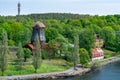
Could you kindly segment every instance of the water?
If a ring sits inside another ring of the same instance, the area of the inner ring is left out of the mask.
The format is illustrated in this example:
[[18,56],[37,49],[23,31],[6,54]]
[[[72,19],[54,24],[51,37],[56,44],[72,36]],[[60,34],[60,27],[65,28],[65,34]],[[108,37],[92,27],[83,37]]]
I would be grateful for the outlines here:
[[88,73],[82,76],[73,77],[62,79],[56,79],[59,80],[120,80],[120,62],[116,62],[116,63],[109,64],[105,66],[100,70],[94,72]]

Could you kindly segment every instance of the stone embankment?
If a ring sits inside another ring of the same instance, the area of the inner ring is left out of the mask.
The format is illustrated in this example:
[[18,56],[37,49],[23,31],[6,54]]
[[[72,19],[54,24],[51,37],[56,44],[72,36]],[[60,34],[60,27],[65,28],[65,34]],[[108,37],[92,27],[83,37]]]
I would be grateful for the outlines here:
[[114,57],[113,57],[106,59],[105,59],[101,62],[101,66],[102,64],[103,66],[114,62],[120,61],[120,57],[118,56]]
[[[42,80],[47,79],[47,80],[51,79],[49,80],[53,79],[58,78],[70,77],[78,75],[82,75],[90,71],[90,68],[84,68],[76,67],[76,69],[75,71],[73,67],[65,71],[59,72],[44,73],[38,74],[33,74],[25,75],[11,76],[6,76],[0,77],[0,80],[36,80],[37,79]],[[120,61],[120,57],[113,57],[111,58],[102,60],[101,63],[101,65],[104,65],[118,61]]]
[[82,68],[76,68],[76,70],[73,69],[75,68],[71,68],[67,70],[62,72],[53,72],[49,73],[35,74],[24,75],[12,76],[8,76],[0,77],[0,80],[34,80],[38,79],[42,80],[47,79],[47,80],[51,79],[60,78],[66,77],[70,77],[78,75],[82,75],[89,71],[90,71],[90,69]]

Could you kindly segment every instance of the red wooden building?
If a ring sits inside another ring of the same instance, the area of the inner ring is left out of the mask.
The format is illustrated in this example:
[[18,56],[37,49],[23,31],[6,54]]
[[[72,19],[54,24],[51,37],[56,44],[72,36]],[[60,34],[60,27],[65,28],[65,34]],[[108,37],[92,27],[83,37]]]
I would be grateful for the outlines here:
[[104,57],[104,51],[100,48],[96,48],[92,49],[92,60],[101,59],[105,58]]
[[103,39],[100,39],[102,38],[98,35],[100,34],[95,34],[96,40],[94,43],[94,47],[91,52],[92,52],[92,60],[101,59],[105,58],[104,57],[104,52],[101,47],[103,46]]

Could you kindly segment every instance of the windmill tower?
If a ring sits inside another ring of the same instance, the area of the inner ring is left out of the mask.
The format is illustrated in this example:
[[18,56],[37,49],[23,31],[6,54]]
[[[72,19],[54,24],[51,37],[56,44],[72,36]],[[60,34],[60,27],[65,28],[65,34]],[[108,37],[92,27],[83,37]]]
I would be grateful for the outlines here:
[[41,22],[37,21],[39,22],[37,22],[34,24],[32,34],[31,41],[32,45],[35,40],[36,34],[38,34],[39,38],[39,40],[42,47],[43,45],[46,40],[44,31],[45,25]]
[[34,48],[34,44],[37,33],[38,35],[41,48],[46,48],[45,40],[46,41],[44,30],[45,26],[42,22],[37,21],[39,22],[36,22],[33,26],[32,35],[31,39],[31,43],[29,43],[24,46],[24,48],[27,48],[31,50],[31,52]]

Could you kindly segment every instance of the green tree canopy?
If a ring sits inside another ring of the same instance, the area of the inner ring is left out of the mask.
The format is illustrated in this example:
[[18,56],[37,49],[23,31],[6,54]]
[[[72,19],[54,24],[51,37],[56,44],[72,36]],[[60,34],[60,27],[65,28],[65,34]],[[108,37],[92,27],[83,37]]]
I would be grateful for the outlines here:
[[114,45],[115,37],[115,31],[111,28],[113,27],[108,26],[104,27],[101,31],[101,35],[104,40],[104,47],[109,49],[111,47]]
[[79,51],[80,63],[83,65],[89,64],[87,63],[91,60],[90,59],[89,55],[86,49],[82,48],[80,48]]
[[87,28],[88,29],[82,29],[79,34],[79,44],[80,48],[84,48],[89,51],[90,51],[90,50],[94,45],[93,44],[95,39],[94,34],[94,33],[91,29]]
[[2,76],[3,76],[5,71],[7,67],[7,54],[9,53],[8,46],[8,40],[7,33],[3,28],[2,33],[2,45],[0,47],[0,69],[1,67]]

